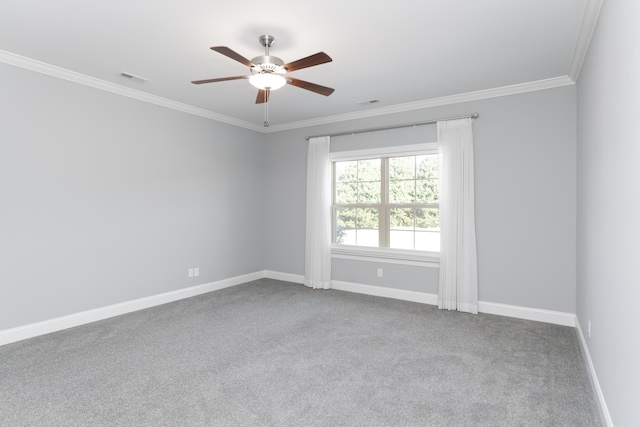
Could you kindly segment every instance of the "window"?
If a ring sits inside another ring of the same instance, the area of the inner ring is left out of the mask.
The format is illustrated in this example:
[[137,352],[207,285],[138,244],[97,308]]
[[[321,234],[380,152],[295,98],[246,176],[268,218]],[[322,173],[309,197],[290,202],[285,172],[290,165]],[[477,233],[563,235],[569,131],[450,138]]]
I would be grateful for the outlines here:
[[414,146],[411,151],[391,152],[373,157],[375,154],[368,150],[361,153],[362,158],[358,158],[358,152],[351,152],[347,154],[335,153],[333,165],[333,245],[345,245],[361,247],[371,247],[418,251],[439,252],[440,246],[438,176],[439,172],[438,155],[432,144],[420,144],[432,148],[416,151]]

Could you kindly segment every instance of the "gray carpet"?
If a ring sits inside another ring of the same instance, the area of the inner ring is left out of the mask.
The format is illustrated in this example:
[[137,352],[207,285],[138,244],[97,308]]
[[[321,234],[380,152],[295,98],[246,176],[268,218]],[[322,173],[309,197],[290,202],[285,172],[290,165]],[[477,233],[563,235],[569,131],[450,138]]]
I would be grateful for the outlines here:
[[485,426],[602,426],[575,329],[566,327],[483,314],[471,315],[437,310],[432,306],[330,290],[312,290],[297,284],[264,279],[177,302],[0,347],[0,426]]

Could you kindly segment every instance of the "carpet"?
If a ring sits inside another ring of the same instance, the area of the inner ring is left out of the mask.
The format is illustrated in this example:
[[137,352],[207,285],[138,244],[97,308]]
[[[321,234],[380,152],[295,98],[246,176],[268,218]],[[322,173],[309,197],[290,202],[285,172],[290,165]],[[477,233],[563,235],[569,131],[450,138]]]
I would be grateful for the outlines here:
[[226,289],[0,347],[0,426],[373,426],[602,426],[575,328],[484,314],[473,315],[439,310],[433,306],[331,290],[314,290],[295,284],[265,278]]

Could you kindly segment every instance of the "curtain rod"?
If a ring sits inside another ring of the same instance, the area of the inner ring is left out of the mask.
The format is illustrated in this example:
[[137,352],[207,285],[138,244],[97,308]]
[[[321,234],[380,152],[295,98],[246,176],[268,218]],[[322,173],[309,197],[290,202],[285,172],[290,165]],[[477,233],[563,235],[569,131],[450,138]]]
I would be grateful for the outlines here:
[[352,131],[348,131],[329,134],[322,135],[306,136],[304,139],[308,141],[311,138],[326,136],[332,137],[356,134],[377,131],[409,127],[431,124],[436,123],[439,121],[460,119],[467,118],[476,119],[480,116],[477,112],[472,114],[462,116],[445,118],[434,120],[395,125],[381,127],[369,128]]

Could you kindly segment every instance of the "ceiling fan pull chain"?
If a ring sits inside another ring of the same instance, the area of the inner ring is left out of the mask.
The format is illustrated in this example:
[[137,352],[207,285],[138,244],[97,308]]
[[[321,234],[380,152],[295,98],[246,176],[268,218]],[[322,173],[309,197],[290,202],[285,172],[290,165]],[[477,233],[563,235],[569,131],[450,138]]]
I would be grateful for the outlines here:
[[265,98],[264,107],[265,105],[264,114],[264,127],[269,127],[268,114],[268,108],[269,103],[267,101],[268,94],[268,90],[265,90],[264,93]]

